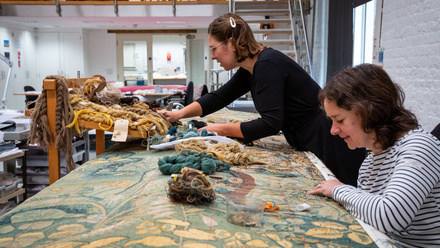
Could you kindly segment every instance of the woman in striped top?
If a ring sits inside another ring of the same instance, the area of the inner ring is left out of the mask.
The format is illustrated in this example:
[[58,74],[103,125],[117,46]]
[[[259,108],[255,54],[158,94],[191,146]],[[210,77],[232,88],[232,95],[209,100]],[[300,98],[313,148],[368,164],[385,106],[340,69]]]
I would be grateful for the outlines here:
[[404,247],[440,247],[440,141],[429,133],[419,128],[418,122],[414,114],[403,107],[404,94],[400,86],[394,83],[383,69],[375,65],[365,64],[353,68],[345,69],[330,80],[320,94],[320,99],[327,114],[333,121],[331,133],[344,139],[350,149],[365,147],[372,152],[364,161],[359,171],[357,188],[342,183],[336,180],[328,180],[323,182],[308,193],[329,197],[341,203],[351,214],[378,229],[386,233],[400,245]]

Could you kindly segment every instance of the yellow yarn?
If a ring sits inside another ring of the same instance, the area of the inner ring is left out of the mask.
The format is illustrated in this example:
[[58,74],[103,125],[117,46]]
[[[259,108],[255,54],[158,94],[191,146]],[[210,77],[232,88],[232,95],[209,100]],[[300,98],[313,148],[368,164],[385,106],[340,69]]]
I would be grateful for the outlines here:
[[223,158],[222,154],[219,153],[214,151],[207,151],[207,153],[210,153],[217,157],[220,161],[225,162],[224,160],[224,156]]
[[110,115],[103,113],[96,112],[84,109],[79,111],[74,111],[75,117],[74,115],[74,120],[68,125],[65,127],[69,128],[75,125],[75,127],[78,133],[81,133],[79,127],[78,120],[80,115],[86,113],[98,114],[103,115],[107,117],[107,121],[103,124],[105,124],[109,126],[108,128],[104,128],[101,124],[103,123],[99,122],[98,124],[101,129],[105,131],[109,130],[113,125],[113,120],[112,120]]

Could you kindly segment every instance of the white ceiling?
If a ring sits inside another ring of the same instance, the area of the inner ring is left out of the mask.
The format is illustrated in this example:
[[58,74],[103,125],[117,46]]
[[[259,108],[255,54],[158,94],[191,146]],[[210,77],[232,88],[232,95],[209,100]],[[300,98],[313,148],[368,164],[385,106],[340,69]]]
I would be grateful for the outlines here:
[[1,17],[0,21],[14,25],[19,25],[34,28],[59,28],[74,29],[78,28],[91,29],[127,29],[131,30],[150,29],[207,29],[208,25],[215,17],[146,17],[68,17]]
[[18,25],[33,28],[51,28],[74,29],[78,28],[89,29],[128,29],[132,30],[147,29],[206,29],[211,21],[220,15],[225,13],[229,10],[227,5],[199,5],[178,5],[175,10],[169,5],[119,5],[116,14],[114,5],[61,5],[61,16],[58,15],[55,5],[2,5],[2,10],[0,18],[0,22],[15,26]]

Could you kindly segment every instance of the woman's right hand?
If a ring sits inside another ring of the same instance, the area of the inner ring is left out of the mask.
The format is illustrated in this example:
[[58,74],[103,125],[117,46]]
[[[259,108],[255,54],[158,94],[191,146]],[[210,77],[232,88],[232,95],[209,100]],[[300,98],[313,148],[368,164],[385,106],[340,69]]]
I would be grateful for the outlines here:
[[323,181],[317,186],[313,189],[309,191],[308,190],[308,194],[319,195],[326,196],[324,197],[332,198],[332,192],[335,187],[340,185],[344,185],[343,183],[337,180],[326,180],[328,181]]
[[169,122],[173,123],[177,121],[181,118],[181,116],[179,112],[181,110],[177,111],[171,111],[161,110],[156,111],[160,114],[164,115]]
[[177,111],[173,111],[159,110],[157,112],[165,116],[166,119],[172,123],[176,122],[182,118],[188,118],[202,115],[202,109],[200,105],[197,101],[196,101]]

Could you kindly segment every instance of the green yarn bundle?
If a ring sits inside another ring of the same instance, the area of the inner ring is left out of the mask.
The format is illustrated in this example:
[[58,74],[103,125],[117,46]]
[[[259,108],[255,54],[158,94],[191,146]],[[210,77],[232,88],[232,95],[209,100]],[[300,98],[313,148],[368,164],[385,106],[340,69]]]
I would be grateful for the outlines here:
[[187,167],[203,171],[204,174],[208,175],[212,174],[217,171],[222,171],[227,170],[231,167],[228,164],[221,161],[211,153],[202,152],[198,152],[188,149],[184,149],[176,156],[166,156],[158,160],[159,169],[163,174],[168,175],[181,173],[181,170],[185,167]]
[[154,136],[150,136],[146,139],[148,140],[150,145],[155,145],[163,143],[163,138],[166,137],[156,133]]

